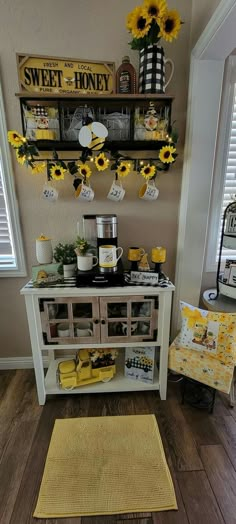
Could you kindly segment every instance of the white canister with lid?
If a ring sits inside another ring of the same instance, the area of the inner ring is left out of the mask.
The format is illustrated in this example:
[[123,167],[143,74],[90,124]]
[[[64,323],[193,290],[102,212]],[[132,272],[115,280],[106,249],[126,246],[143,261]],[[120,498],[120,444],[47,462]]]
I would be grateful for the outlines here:
[[36,239],[36,255],[37,261],[41,264],[47,264],[52,262],[53,258],[53,253],[51,239],[41,234],[41,236]]

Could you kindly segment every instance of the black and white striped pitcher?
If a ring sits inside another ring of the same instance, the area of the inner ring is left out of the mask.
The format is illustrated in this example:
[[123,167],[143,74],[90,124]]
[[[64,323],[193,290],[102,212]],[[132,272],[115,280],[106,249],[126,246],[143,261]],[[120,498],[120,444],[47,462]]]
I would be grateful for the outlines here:
[[[167,86],[171,80],[174,72],[174,65],[171,59],[166,59],[164,55],[164,50],[162,46],[156,45],[154,44],[140,50],[139,80],[139,93],[164,93]],[[170,76],[167,82],[165,80],[165,67],[168,62],[171,66],[171,71]]]

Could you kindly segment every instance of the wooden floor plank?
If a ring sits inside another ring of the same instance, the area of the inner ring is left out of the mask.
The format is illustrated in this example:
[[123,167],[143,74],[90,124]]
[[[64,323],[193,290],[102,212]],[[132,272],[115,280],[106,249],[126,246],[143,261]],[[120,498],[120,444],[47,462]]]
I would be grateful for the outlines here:
[[221,444],[220,438],[216,430],[216,428],[213,422],[213,417],[205,410],[196,409],[186,404],[181,407],[184,417],[194,436],[194,438],[198,447],[202,445],[217,445]]
[[70,517],[72,518],[67,518],[49,519],[34,519],[34,523],[37,524],[81,524],[81,518],[79,517]]
[[213,417],[213,422],[222,444],[233,465],[236,471],[236,422],[233,418],[228,416],[224,417]]
[[[103,516],[101,515],[102,516],[86,517],[82,517],[81,520],[81,524],[117,524],[117,519],[121,517],[120,515]],[[124,523],[125,524],[125,520]]]
[[14,373],[13,377],[8,386],[5,394],[0,404],[0,418],[1,422],[0,427],[0,458],[6,445],[11,437],[11,433],[14,429],[15,425],[20,421],[26,421],[28,412],[28,420],[38,420],[43,408],[38,405],[36,394],[35,382],[32,370],[18,370]]
[[157,418],[161,432],[165,434],[170,452],[173,465],[175,471],[183,471],[200,470],[204,468],[197,450],[194,434],[185,419],[178,400],[174,398],[170,398],[168,402],[168,410],[165,402],[161,402],[158,406],[157,413]]
[[130,520],[143,519],[148,519],[152,518],[152,514],[150,513],[128,513],[130,514],[126,514],[118,515],[117,517],[119,520],[126,521],[126,524],[130,524]]
[[13,432],[11,433],[11,437],[5,449],[1,460],[0,469],[0,522],[7,524],[10,522],[11,517],[14,505],[20,486],[22,478],[36,430],[37,430],[37,422],[32,420],[31,422],[22,422],[16,425]]
[[102,516],[102,515],[98,517],[82,517],[81,522],[81,524],[153,524],[153,521],[151,516],[147,518],[140,517],[128,519],[126,519],[124,515],[118,515]]
[[54,424],[55,418],[64,418],[66,411],[66,405],[64,400],[57,398],[56,400],[48,401],[43,410],[31,449],[18,494],[16,500],[10,522],[12,524],[17,524],[21,523],[28,524],[35,523],[35,519],[32,517],[36,504],[44,468],[47,452]]
[[16,373],[16,370],[0,370],[0,404],[10,385],[11,380],[12,380]]
[[117,520],[116,524],[153,524],[153,521],[151,517],[149,518],[142,518],[127,520]]
[[230,408],[229,403],[229,395],[227,395],[218,391],[216,393],[214,409],[213,414],[215,416],[231,416]]
[[177,473],[177,478],[184,502],[188,518],[190,524],[199,524],[201,521],[208,524],[224,524],[224,521],[205,472],[203,471],[194,471],[190,472],[181,472]]
[[204,466],[207,475],[212,489],[214,493],[226,524],[236,524],[236,473],[223,447],[221,446],[201,446],[201,456]]

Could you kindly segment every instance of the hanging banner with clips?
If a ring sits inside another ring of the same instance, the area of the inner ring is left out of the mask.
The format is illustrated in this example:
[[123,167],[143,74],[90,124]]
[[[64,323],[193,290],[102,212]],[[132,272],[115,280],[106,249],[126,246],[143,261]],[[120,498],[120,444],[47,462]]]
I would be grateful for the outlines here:
[[69,93],[94,95],[105,94],[111,94],[115,92],[115,64],[112,62],[105,62],[91,61],[79,59],[59,58],[46,56],[17,54],[17,62],[20,90],[27,91],[33,93],[54,94],[65,94]]

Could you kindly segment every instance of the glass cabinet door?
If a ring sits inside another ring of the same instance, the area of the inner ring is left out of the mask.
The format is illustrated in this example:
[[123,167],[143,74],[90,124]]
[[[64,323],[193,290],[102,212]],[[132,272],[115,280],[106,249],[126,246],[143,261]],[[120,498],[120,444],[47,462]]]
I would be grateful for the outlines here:
[[156,297],[136,297],[129,296],[125,297],[104,297],[100,298],[101,324],[101,342],[126,342],[152,340],[156,340],[157,336],[157,323],[158,303]]
[[49,300],[44,301],[44,313],[46,324],[46,328],[47,342],[51,343],[56,342],[59,344],[73,343],[78,344],[87,343],[100,343],[100,337],[99,312],[98,297],[82,297],[80,298],[57,298],[51,301]]

